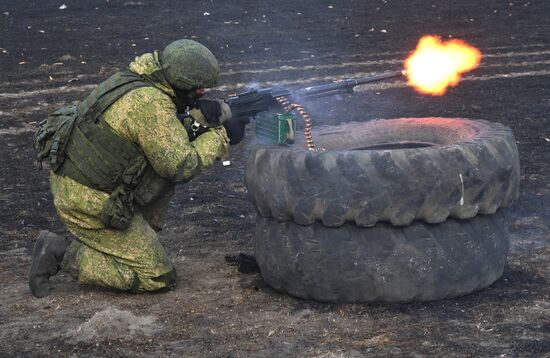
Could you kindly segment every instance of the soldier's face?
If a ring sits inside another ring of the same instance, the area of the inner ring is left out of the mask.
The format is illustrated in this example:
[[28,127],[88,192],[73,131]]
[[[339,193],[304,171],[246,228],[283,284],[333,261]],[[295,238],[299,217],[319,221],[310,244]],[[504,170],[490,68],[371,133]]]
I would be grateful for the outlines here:
[[201,97],[206,93],[206,89],[204,88],[199,88],[195,89],[195,96],[196,98],[194,99],[199,99]]
[[186,107],[191,105],[206,93],[206,88],[197,88],[190,90],[182,90],[174,89],[176,96],[177,101],[175,101],[176,105],[178,108],[178,112],[184,112]]
[[182,100],[192,102],[200,98],[206,93],[206,89],[204,88],[195,88],[197,89],[187,90],[181,90],[175,89],[176,96]]

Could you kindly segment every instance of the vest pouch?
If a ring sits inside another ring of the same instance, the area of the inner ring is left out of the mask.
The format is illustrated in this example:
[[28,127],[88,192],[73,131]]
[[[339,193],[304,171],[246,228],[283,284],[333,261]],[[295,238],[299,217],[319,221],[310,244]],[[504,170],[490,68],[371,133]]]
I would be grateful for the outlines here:
[[107,227],[116,229],[123,230],[128,228],[135,213],[134,194],[135,187],[142,181],[144,176],[151,167],[143,155],[137,155],[128,163],[121,176],[122,183],[112,191],[107,201],[102,209],[101,216],[102,223]]
[[123,185],[119,185],[110,195],[107,201],[104,205],[101,212],[101,221],[106,227],[120,230],[124,230],[129,227],[134,215],[134,210],[133,194],[131,189],[127,188]]
[[41,122],[35,136],[34,147],[37,152],[37,161],[41,164],[47,158],[50,168],[55,172],[65,160],[65,148],[69,140],[77,118],[78,118],[78,112],[76,106],[71,105],[62,108],[49,114],[47,118]]
[[133,192],[134,196],[134,201],[141,206],[146,206],[154,201],[167,191],[171,189],[171,183],[167,180],[158,175],[149,164],[141,180],[134,190]]

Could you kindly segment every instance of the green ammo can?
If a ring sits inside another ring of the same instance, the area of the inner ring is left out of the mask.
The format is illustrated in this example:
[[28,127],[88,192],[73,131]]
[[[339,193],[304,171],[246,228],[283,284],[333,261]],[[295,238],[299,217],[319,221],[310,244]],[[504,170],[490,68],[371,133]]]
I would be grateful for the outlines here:
[[269,112],[260,113],[256,116],[255,127],[255,133],[258,138],[264,139],[274,144],[278,144],[282,145],[287,144],[292,144],[295,142],[296,124],[296,115],[293,110],[291,112],[284,114]]

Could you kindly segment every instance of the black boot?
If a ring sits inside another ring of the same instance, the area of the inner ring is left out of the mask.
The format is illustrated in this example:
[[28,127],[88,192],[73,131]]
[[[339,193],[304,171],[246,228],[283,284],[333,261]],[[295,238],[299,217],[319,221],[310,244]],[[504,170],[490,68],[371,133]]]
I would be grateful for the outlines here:
[[69,241],[62,237],[48,231],[41,231],[34,246],[33,259],[29,276],[29,286],[32,293],[35,297],[44,297],[50,294],[50,287],[49,278],[57,273],[60,269],[62,260],[69,243]]

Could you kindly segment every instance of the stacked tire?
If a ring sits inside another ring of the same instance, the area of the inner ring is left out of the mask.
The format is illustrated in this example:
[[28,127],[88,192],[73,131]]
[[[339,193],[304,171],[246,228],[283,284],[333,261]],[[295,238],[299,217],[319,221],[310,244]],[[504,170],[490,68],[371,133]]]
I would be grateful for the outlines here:
[[509,236],[501,209],[511,205],[519,194],[519,157],[514,137],[510,129],[498,123],[455,118],[401,118],[318,127],[313,134],[318,151],[307,151],[302,142],[291,146],[256,147],[249,158],[245,178],[247,188],[258,216],[255,244],[255,255],[265,281],[275,289],[301,298],[336,303],[369,302],[403,302],[436,300],[464,295],[489,286],[502,275],[509,248]]

